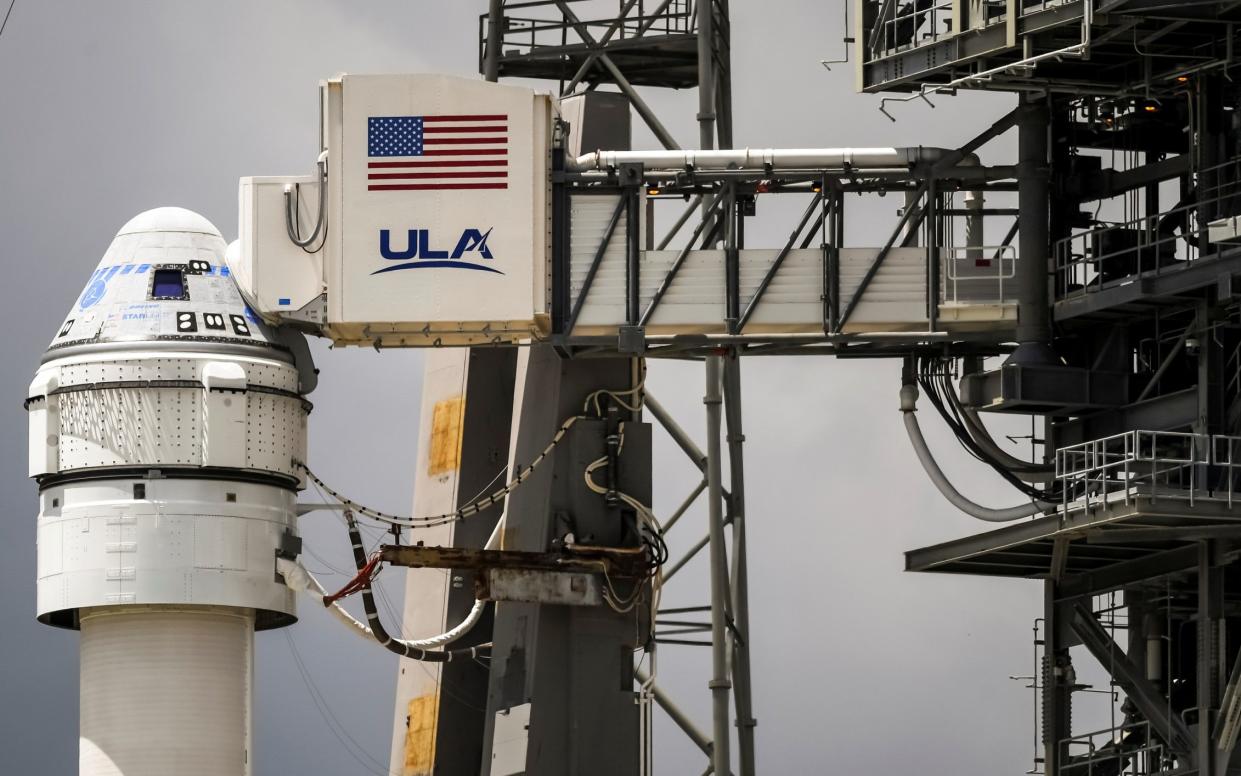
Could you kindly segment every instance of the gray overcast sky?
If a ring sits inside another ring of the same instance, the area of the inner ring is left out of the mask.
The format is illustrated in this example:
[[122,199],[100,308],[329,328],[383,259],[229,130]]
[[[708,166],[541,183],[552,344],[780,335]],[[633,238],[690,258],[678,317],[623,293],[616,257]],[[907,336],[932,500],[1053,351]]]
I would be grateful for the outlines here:
[[[476,73],[476,22],[484,1],[262,2],[86,2],[19,0],[0,43],[0,255],[6,338],[0,346],[0,415],[7,433],[0,445],[0,699],[0,771],[27,774],[76,773],[77,638],[34,622],[36,486],[26,479],[26,420],[21,404],[41,353],[117,228],[141,209],[174,204],[199,211],[235,237],[237,177],[309,172],[315,159],[316,81],[341,71]],[[902,551],[981,528],[943,503],[916,464],[896,412],[898,363],[757,358],[745,364],[754,663],[760,764],[766,773],[885,772],[1021,773],[1029,768],[1034,726],[1031,692],[1007,676],[1031,672],[1031,630],[1042,597],[1039,583],[904,575]],[[735,140],[749,146],[956,145],[1010,107],[1008,95],[966,95],[899,107],[899,124],[877,113],[877,98],[853,93],[851,67],[820,68],[818,60],[841,52],[841,3],[810,0],[733,2]],[[301,624],[257,637],[256,774],[381,774],[388,760],[395,665],[386,653],[363,645],[320,612],[303,606]],[[317,349],[323,380],[313,398],[311,461],[329,480],[381,509],[407,510],[416,441],[421,359],[416,352]],[[671,646],[660,653],[663,681],[707,727],[708,652]],[[650,386],[701,440],[701,375],[697,365],[657,363],[651,366]],[[968,493],[989,504],[1013,503],[1017,495],[960,455],[929,417],[930,437]],[[657,435],[657,512],[672,509],[698,477],[667,439]],[[330,514],[304,520],[312,569],[349,564],[343,532]],[[686,147],[695,141],[693,91],[649,94],[650,101]],[[657,734],[663,774],[701,772],[701,755],[662,720]],[[899,202],[891,197],[860,211],[848,229],[854,244],[878,243]],[[669,606],[705,603],[705,569],[694,564],[664,596]],[[704,527],[699,509],[670,537],[674,550],[692,543]],[[290,651],[290,636],[327,709],[318,709]],[[751,233],[775,243],[788,228],[787,219]],[[384,576],[399,608],[399,571]],[[635,131],[636,146],[654,147],[649,132]]]

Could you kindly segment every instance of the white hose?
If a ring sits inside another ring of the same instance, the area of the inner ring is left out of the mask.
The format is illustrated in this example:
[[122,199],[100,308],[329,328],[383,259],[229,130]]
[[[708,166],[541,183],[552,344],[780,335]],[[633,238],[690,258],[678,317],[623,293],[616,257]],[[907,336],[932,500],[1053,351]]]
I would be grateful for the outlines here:
[[[479,622],[485,610],[486,600],[476,599],[469,613],[459,624],[442,633],[425,639],[413,640],[394,640],[401,644],[421,650],[431,649],[451,643],[468,633]],[[277,570],[284,578],[287,586],[296,591],[304,592],[322,605],[327,590],[299,561],[277,558]],[[367,640],[375,639],[371,629],[352,615],[338,602],[333,602],[330,607],[334,615],[350,626],[353,631]],[[505,520],[502,516],[483,548],[494,549],[498,546]]]
[[1052,502],[1037,501],[1012,507],[999,509],[986,507],[970,500],[961,494],[946,477],[929,450],[917,420],[914,406],[917,396],[917,388],[908,384],[901,389],[901,408],[906,429],[911,443],[925,471],[944,497],[960,510],[977,519],[988,522],[1009,522],[1040,513],[1056,507]]

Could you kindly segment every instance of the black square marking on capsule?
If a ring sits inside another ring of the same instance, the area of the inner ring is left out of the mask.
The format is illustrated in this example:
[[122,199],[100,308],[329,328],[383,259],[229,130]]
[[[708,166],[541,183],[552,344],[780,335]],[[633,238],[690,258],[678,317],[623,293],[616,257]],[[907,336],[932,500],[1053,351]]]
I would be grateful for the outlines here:
[[224,330],[226,327],[224,316],[219,313],[203,313],[203,320],[205,328],[211,330]]
[[211,270],[211,266],[209,262],[204,260],[192,260],[188,262],[187,272],[194,274],[210,274]]
[[195,313],[187,311],[179,311],[177,314],[177,331],[180,333],[190,333],[197,332],[198,328]]
[[74,319],[69,319],[65,321],[65,322],[57,336],[58,338],[66,336],[70,331],[75,321]]
[[230,319],[234,333],[239,336],[250,336],[250,328],[245,318],[241,315],[231,314]]

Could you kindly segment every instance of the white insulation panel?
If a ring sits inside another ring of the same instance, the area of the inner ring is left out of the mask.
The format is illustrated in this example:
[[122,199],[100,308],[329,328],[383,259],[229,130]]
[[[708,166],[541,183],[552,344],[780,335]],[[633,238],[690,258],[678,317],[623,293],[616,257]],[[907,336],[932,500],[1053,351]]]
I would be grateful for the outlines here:
[[[651,333],[707,333],[723,331],[726,314],[726,280],[724,250],[690,250],[646,328]],[[823,251],[816,249],[794,249],[788,253],[746,326],[745,333],[822,333],[824,317]],[[892,248],[852,315],[850,328],[872,331],[908,329],[928,324],[925,248]],[[612,332],[625,321],[626,267],[624,238],[626,219],[622,212],[591,285],[574,330],[578,334]],[[571,207],[570,298],[577,300],[617,204],[616,196],[595,195],[574,197]],[[744,311],[780,252],[776,249],[747,249],[739,252],[740,303]],[[641,309],[645,310],[676,260],[679,250],[640,251],[639,270]],[[845,248],[840,251],[841,310],[848,305],[863,276],[878,254],[879,248]]]

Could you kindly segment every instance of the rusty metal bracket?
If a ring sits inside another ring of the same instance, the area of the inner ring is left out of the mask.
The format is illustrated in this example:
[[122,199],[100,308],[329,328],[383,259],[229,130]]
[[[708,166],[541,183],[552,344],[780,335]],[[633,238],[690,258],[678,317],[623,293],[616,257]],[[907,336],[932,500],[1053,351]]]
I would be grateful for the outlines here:
[[644,547],[620,548],[584,546],[550,552],[538,552],[431,546],[383,545],[379,552],[381,560],[392,565],[414,568],[440,568],[482,571],[493,569],[510,569],[532,571],[594,573],[605,572],[614,579],[636,580],[648,576],[648,558]]

